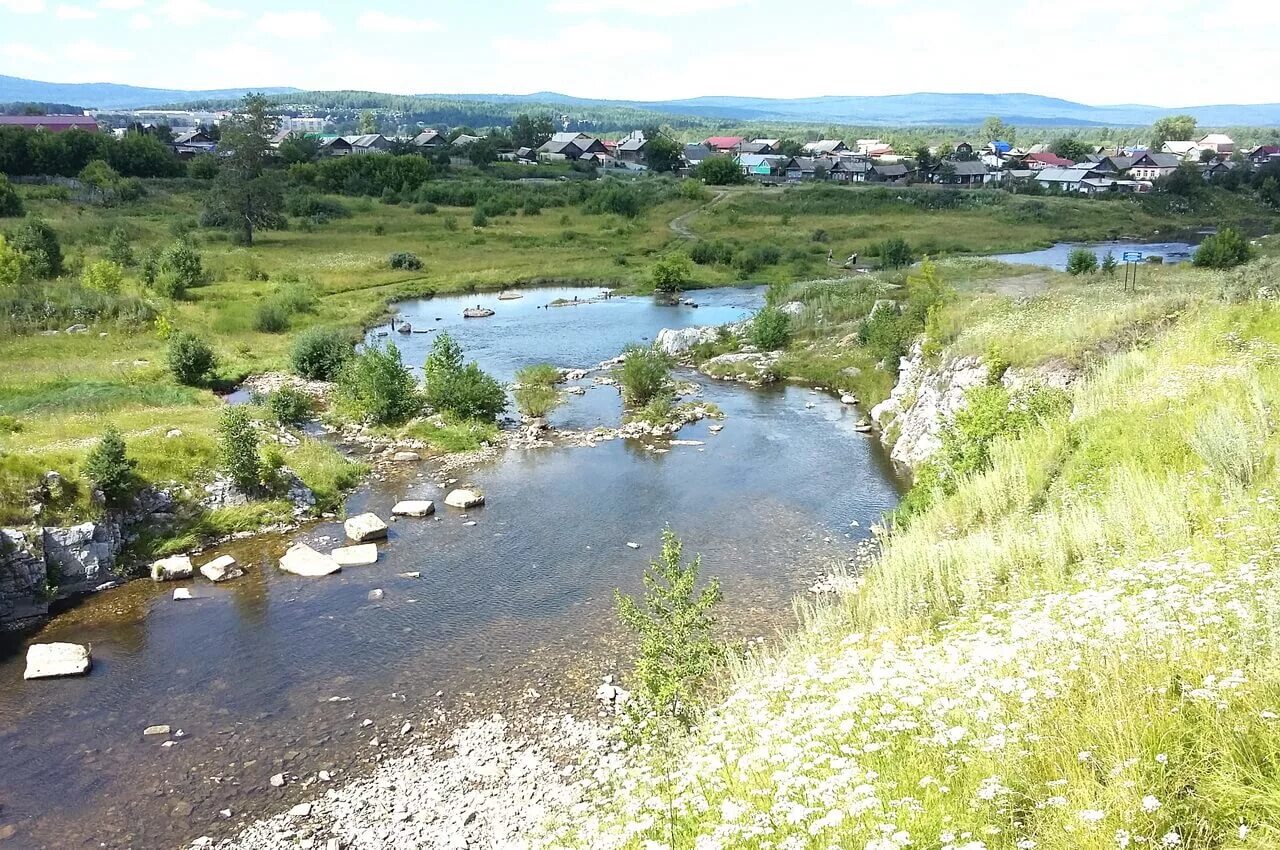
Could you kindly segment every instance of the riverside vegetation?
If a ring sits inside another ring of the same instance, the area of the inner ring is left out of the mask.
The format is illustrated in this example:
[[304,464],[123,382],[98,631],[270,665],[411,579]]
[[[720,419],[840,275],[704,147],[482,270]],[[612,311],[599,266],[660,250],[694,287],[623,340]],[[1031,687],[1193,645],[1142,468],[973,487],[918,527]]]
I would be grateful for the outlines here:
[[[1273,251],[1235,269],[1157,268],[1133,294],[1107,274],[1037,274],[1028,282],[987,261],[948,261],[913,271],[895,299],[925,307],[903,352],[935,375],[976,367],[987,377],[941,425],[940,446],[916,471],[915,485],[862,574],[841,579],[839,601],[805,609],[805,626],[777,649],[731,656],[722,689],[705,694],[693,731],[673,746],[668,736],[652,736],[631,749],[629,768],[600,777],[588,802],[552,824],[549,845],[570,847],[1029,850],[1036,848],[1267,848],[1280,843],[1280,534],[1277,484],[1280,327],[1280,264]],[[868,344],[876,299],[902,279],[892,274],[861,282],[781,287],[780,300],[801,304],[787,357],[826,372]],[[872,400],[888,393],[881,381],[862,381]]]

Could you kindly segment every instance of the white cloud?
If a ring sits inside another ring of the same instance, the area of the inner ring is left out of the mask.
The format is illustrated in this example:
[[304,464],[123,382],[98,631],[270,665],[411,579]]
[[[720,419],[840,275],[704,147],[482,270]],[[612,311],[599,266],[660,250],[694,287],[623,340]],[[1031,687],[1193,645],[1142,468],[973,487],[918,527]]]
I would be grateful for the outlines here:
[[243,17],[243,12],[238,10],[213,6],[203,0],[167,0],[160,8],[160,12],[174,25],[187,27],[196,26],[212,20],[234,20]]
[[64,58],[91,65],[95,64],[108,65],[131,61],[134,57],[134,53],[130,51],[112,47],[87,39],[81,39],[68,45],[61,51]]
[[256,27],[259,31],[284,38],[295,37],[312,37],[333,31],[333,26],[325,16],[316,11],[290,11],[286,12],[267,12],[258,19]]
[[58,6],[56,10],[56,15],[59,20],[90,20],[95,18],[99,15],[96,11],[78,6],[64,4]]
[[672,39],[664,33],[618,26],[593,21],[564,28],[552,36],[542,39],[533,38],[501,37],[494,40],[493,45],[503,62],[523,62],[536,66],[536,69],[522,69],[521,73],[510,73],[504,68],[504,77],[518,78],[527,73],[546,74],[549,64],[559,66],[557,57],[569,55],[580,58],[615,59],[636,54],[649,55],[670,51]]
[[743,6],[748,4],[752,0],[645,0],[641,3],[630,0],[552,0],[548,7],[550,11],[563,14],[583,14],[596,12],[613,11],[626,12],[631,17],[655,16],[660,17],[681,17]]
[[361,14],[357,21],[357,26],[361,31],[394,34],[406,34],[435,32],[442,28],[439,22],[433,19],[404,16],[387,13],[375,10],[370,10]]
[[99,0],[98,4],[101,8],[116,11],[127,11],[140,8],[145,4],[145,0]]
[[20,64],[49,64],[52,60],[52,56],[27,44],[15,43],[0,45],[0,57]]
[[14,14],[37,14],[45,10],[45,4],[44,0],[0,0],[0,8]]
[[132,15],[129,21],[130,28],[134,30],[145,30],[150,29],[153,25],[151,17],[142,13],[137,13]]

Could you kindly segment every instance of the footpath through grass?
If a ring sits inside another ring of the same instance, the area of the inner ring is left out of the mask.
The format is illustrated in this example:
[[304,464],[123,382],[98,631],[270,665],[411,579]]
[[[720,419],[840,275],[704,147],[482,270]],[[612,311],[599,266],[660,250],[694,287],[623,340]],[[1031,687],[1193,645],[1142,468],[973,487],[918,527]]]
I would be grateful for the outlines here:
[[882,553],[839,603],[812,611],[803,630],[775,650],[752,655],[734,669],[730,693],[683,748],[643,747],[629,769],[602,775],[596,805],[580,809],[549,843],[572,847],[1003,850],[1103,848],[1270,848],[1280,845],[1280,433],[1280,309],[1274,300],[1227,303],[1218,294],[1280,283],[1260,278],[1233,288],[1224,272],[1163,270],[1125,309],[1098,284],[1064,283],[1024,302],[993,295],[955,302],[940,361],[1001,341],[1014,366],[1072,357],[1089,368],[1064,407],[1016,437],[996,439],[988,462],[888,536]]

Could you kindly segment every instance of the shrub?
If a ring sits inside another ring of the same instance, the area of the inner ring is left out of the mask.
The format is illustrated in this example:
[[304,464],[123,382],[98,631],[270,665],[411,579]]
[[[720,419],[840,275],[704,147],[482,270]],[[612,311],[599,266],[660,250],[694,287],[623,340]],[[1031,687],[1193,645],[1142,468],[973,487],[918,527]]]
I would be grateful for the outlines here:
[[135,462],[127,457],[126,445],[118,429],[113,425],[108,425],[97,445],[92,449],[86,458],[83,468],[84,473],[95,488],[101,491],[107,506],[118,507],[126,502],[135,488]]
[[123,269],[116,263],[109,260],[98,260],[87,266],[82,274],[81,284],[88,289],[114,295],[120,292],[124,278]]
[[425,399],[428,405],[435,410],[452,414],[460,418],[491,421],[506,409],[506,396],[501,384],[485,373],[474,363],[463,366],[461,349],[448,333],[441,333],[433,342],[432,349],[424,365]]
[[516,383],[513,393],[518,410],[524,415],[530,417],[544,417],[562,403],[563,399],[560,393],[554,386],[562,380],[559,370],[549,364],[538,364],[521,368],[516,374]]
[[297,425],[306,419],[312,411],[313,403],[311,396],[295,387],[286,385],[268,395],[266,402],[266,407],[275,421],[282,425]]
[[631,732],[638,735],[650,715],[673,720],[688,730],[697,719],[697,708],[706,683],[724,654],[724,648],[715,638],[715,620],[711,613],[721,598],[719,583],[713,578],[699,588],[701,556],[685,564],[681,542],[669,528],[664,530],[662,550],[658,559],[651,562],[644,575],[645,596],[639,600],[614,592],[620,620],[639,637],[631,700],[627,702],[628,715],[635,726]]
[[1100,267],[1101,271],[1109,277],[1115,277],[1119,264],[1112,251],[1108,250],[1106,254],[1101,262]]
[[290,327],[290,312],[285,305],[274,299],[268,299],[259,303],[256,310],[255,321],[255,329],[260,332],[267,333],[282,333]]
[[423,263],[417,255],[409,252],[397,252],[390,255],[388,261],[390,268],[394,269],[413,270],[421,270],[423,267]]
[[263,467],[258,448],[258,436],[244,406],[232,406],[223,411],[218,428],[218,448],[221,467],[242,493],[251,494],[257,491],[261,482]]
[[483,209],[477,208],[473,211],[472,220],[472,227],[481,228],[488,226],[489,220]]
[[[203,279],[202,255],[186,240],[180,240],[171,244],[159,257],[159,267],[162,275],[167,274],[172,277],[172,281],[168,286],[169,290],[184,293],[189,288],[199,285]],[[181,298],[180,294],[169,297]]]
[[1254,252],[1247,239],[1234,229],[1225,228],[1217,233],[1206,237],[1194,255],[1193,264],[1198,267],[1221,269],[1232,268],[1247,262],[1252,258]]
[[26,270],[31,276],[40,279],[54,278],[60,275],[63,269],[63,256],[58,238],[54,230],[45,222],[35,219],[28,219],[13,232],[9,239],[9,245],[23,255]]
[[25,211],[22,199],[16,190],[4,175],[0,175],[0,217],[21,217]]
[[27,278],[27,269],[25,257],[10,245],[3,235],[0,235],[0,287],[16,286]]
[[127,234],[122,227],[116,227],[110,232],[106,246],[105,253],[106,258],[123,267],[131,266],[134,262],[134,253]]
[[516,372],[516,382],[521,385],[530,385],[539,384],[551,386],[561,383],[563,379],[559,369],[548,363],[542,363],[523,367]]
[[716,156],[703,160],[694,171],[694,175],[709,185],[734,185],[744,183],[746,179],[738,162],[733,157],[723,156]]
[[623,399],[627,406],[635,408],[642,407],[658,396],[668,393],[670,389],[670,359],[662,352],[653,348],[636,345],[630,345],[624,350],[622,362],[618,368],[618,378]]
[[188,175],[194,178],[204,180],[210,180],[217,176],[220,171],[218,157],[213,154],[200,154],[192,159],[188,165]]
[[424,201],[414,205],[413,210],[416,214],[423,215],[428,215],[436,213],[438,209],[436,205],[428,201]]
[[692,279],[692,264],[688,256],[684,254],[670,254],[659,259],[651,269],[651,277],[655,290],[662,292],[671,292],[678,291]]
[[187,288],[181,277],[170,271],[161,271],[155,280],[154,287],[157,293],[164,297],[174,300],[181,300],[185,297]]
[[786,348],[791,339],[790,316],[777,308],[765,307],[756,314],[752,321],[748,335],[749,341],[761,351],[773,351]]
[[202,339],[188,332],[180,331],[171,335],[168,350],[168,364],[171,372],[180,383],[190,386],[200,386],[216,366],[216,359],[212,350]]
[[710,241],[703,240],[695,243],[689,250],[690,257],[697,265],[711,265],[715,264],[728,265],[733,261],[734,254],[732,246],[720,240]]
[[403,364],[399,349],[390,342],[385,347],[373,346],[348,359],[338,375],[335,393],[339,408],[354,417],[378,425],[401,423],[415,415],[421,407],[421,400],[414,377]]
[[1092,250],[1085,248],[1075,248],[1070,252],[1066,266],[1066,271],[1073,276],[1079,276],[1094,273],[1098,267],[1098,261],[1096,255]]
[[350,338],[345,332],[333,327],[313,327],[303,332],[295,339],[291,354],[291,366],[296,373],[308,379],[330,381],[336,379],[343,366],[354,355],[354,347]]
[[913,261],[912,249],[905,240],[899,237],[894,237],[872,244],[866,252],[868,256],[878,257],[882,268],[898,268],[910,265]]

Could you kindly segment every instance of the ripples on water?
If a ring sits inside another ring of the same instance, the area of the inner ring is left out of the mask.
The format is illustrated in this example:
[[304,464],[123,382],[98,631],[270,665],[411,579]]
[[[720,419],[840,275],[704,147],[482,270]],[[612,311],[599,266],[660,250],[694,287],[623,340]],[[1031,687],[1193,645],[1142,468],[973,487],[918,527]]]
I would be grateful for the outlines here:
[[[522,450],[458,475],[484,489],[490,498],[465,527],[461,512],[441,507],[438,518],[395,522],[379,563],[320,580],[280,573],[274,561],[289,541],[271,538],[224,547],[251,567],[244,578],[221,586],[190,582],[197,600],[174,603],[171,586],[139,582],[89,598],[55,619],[32,639],[92,642],[95,667],[86,679],[23,683],[22,644],[0,665],[0,825],[17,828],[4,847],[168,846],[202,834],[223,835],[241,821],[313,794],[297,785],[270,788],[272,773],[354,770],[370,753],[373,733],[392,743],[400,720],[444,711],[457,718],[525,702],[536,710],[584,709],[599,675],[620,669],[627,653],[612,612],[612,591],[639,592],[641,570],[657,551],[661,530],[668,524],[723,582],[726,635],[736,639],[771,635],[790,622],[790,599],[852,553],[853,543],[897,498],[896,486],[872,438],[851,430],[862,413],[798,386],[758,390],[701,381],[702,395],[727,413],[722,434],[710,434],[704,421],[681,430],[680,438],[705,442],[656,454],[639,441],[615,441],[595,447]],[[394,335],[411,364],[420,365],[437,327],[449,328],[472,358],[505,381],[529,362],[585,367],[612,356],[627,342],[651,340],[660,328],[742,319],[762,301],[759,288],[695,293],[700,309],[661,306],[642,298],[544,310],[539,306],[583,290],[533,290],[516,302],[474,297],[405,303],[400,315],[429,334]],[[387,515],[394,501],[409,495],[443,499],[438,478],[425,463],[354,493],[348,509]],[[556,413],[561,426],[616,425],[621,411],[616,389],[595,386]],[[321,548],[339,544],[341,524],[328,521],[297,534]],[[167,750],[140,731],[161,722],[188,735]],[[492,319],[462,320],[462,305],[479,301],[499,311]]]

